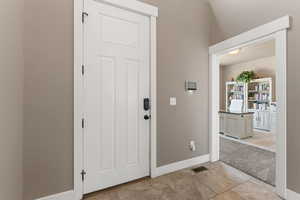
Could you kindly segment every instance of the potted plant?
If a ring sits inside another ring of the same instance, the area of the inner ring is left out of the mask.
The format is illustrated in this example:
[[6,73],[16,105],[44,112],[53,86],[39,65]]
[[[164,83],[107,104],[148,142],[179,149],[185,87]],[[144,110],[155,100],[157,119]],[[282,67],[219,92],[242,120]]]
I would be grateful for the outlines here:
[[238,81],[236,82],[241,82],[248,83],[252,80],[255,79],[255,75],[256,76],[254,72],[255,71],[245,71],[243,72],[238,76],[236,80]]

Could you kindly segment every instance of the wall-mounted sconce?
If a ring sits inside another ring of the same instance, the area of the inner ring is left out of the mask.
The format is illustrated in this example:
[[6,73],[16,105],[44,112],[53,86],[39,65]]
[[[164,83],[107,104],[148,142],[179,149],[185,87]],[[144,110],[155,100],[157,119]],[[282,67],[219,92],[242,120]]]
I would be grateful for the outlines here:
[[196,90],[197,92],[197,82],[195,81],[185,81],[185,91],[190,93],[193,94]]

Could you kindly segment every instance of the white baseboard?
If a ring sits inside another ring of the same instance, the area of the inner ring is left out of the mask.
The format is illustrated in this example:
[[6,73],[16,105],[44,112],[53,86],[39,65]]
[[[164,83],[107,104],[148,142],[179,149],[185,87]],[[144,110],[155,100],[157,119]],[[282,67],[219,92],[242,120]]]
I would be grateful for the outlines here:
[[193,158],[187,160],[181,161],[163,166],[156,168],[151,176],[153,178],[166,174],[170,173],[186,168],[191,167],[196,165],[205,163],[210,161],[210,155],[208,154],[206,155],[205,155]]
[[71,191],[64,192],[49,196],[37,199],[35,200],[74,200],[75,198],[75,193],[72,189]]
[[287,200],[300,200],[300,194],[288,189],[287,190]]

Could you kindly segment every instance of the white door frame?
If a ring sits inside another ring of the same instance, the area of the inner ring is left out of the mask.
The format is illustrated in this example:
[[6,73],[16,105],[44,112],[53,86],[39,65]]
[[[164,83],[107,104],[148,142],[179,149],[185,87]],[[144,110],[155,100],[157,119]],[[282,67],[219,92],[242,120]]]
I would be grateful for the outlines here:
[[[83,183],[81,179],[81,172],[83,169],[83,131],[82,127],[83,107],[82,101],[83,93],[83,85],[82,66],[84,65],[83,48],[83,37],[84,23],[82,23],[82,15],[84,11],[84,0],[74,0],[74,176],[74,191],[73,191],[75,200],[79,200],[82,199],[83,193]],[[151,117],[150,136],[151,134],[150,143],[150,153],[151,151],[150,160],[151,165],[150,168],[150,174],[153,175],[157,167],[156,164],[156,120],[157,116],[156,111],[157,108],[156,103],[156,70],[157,66],[156,57],[156,20],[158,16],[158,8],[135,0],[97,0],[99,2],[115,6],[127,10],[141,14],[149,17],[150,23],[150,64],[151,106]]]
[[219,84],[220,78],[220,65],[219,56],[231,51],[251,44],[265,41],[275,39],[276,43],[276,75],[277,79],[276,90],[278,112],[277,113],[277,132],[278,132],[276,148],[276,158],[277,162],[276,169],[276,192],[282,197],[286,198],[286,136],[287,132],[286,121],[286,77],[287,59],[286,61],[287,53],[287,29],[290,28],[290,19],[288,15],[281,18],[246,32],[217,44],[209,48],[210,60],[210,109],[209,116],[210,122],[209,126],[210,140],[210,159],[212,163],[219,160],[220,141],[219,140],[219,118],[218,114],[220,106]]

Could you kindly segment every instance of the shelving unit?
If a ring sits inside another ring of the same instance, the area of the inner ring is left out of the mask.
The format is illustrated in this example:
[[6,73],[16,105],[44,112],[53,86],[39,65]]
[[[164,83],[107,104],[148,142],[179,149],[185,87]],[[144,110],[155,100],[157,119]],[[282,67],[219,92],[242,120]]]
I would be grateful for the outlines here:
[[237,82],[226,82],[226,111],[229,111],[229,108],[231,104],[231,100],[236,99],[243,100],[244,104],[243,108],[245,112],[246,106],[246,100],[245,102],[246,97],[246,93],[247,89],[246,90],[246,85],[245,83]]
[[248,92],[248,99],[247,108],[249,111],[264,110],[269,110],[272,100],[272,78],[263,78],[261,79],[256,79],[247,84]]
[[229,111],[230,104],[233,99],[238,99],[243,100],[243,112],[254,112],[254,128],[269,131],[272,129],[270,112],[270,108],[272,101],[272,78],[263,78],[261,79],[257,79],[253,80],[249,83],[230,82],[226,82],[226,111]]

